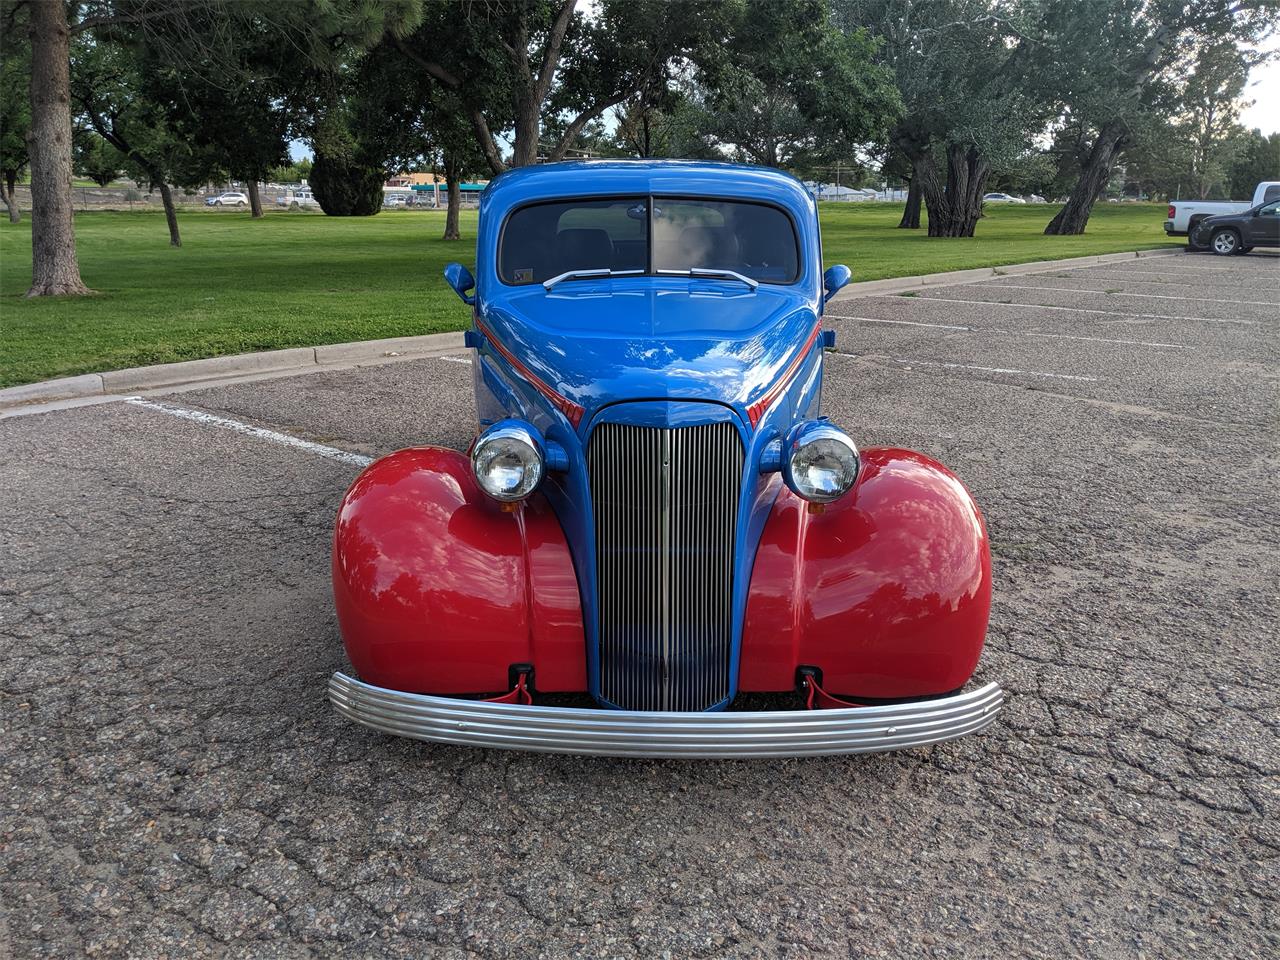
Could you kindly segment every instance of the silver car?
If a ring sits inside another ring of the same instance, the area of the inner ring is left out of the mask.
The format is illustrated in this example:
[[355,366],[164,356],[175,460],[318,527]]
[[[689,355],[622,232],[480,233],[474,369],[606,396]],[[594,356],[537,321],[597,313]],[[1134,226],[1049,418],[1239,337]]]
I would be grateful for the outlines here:
[[205,204],[209,206],[247,206],[250,200],[246,194],[239,192],[227,192],[216,196],[206,198]]

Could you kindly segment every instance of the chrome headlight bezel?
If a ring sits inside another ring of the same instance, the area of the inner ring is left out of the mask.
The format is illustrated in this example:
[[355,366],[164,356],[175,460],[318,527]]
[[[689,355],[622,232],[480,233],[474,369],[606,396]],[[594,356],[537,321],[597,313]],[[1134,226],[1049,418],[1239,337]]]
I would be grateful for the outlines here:
[[[860,473],[860,455],[855,443],[844,431],[824,420],[799,422],[789,430],[783,444],[782,468],[784,483],[798,496],[811,503],[827,504],[837,500],[854,487]],[[817,452],[812,447],[821,443],[823,451],[844,461],[844,476],[838,485],[820,491],[806,480],[803,457],[807,450],[811,456]]]
[[[495,423],[480,434],[471,448],[470,459],[473,476],[481,491],[492,499],[504,503],[514,503],[526,499],[536,491],[546,473],[546,447],[540,432],[525,421],[509,419]],[[493,483],[492,467],[499,456],[515,456],[522,470],[520,482],[514,486],[498,486]]]

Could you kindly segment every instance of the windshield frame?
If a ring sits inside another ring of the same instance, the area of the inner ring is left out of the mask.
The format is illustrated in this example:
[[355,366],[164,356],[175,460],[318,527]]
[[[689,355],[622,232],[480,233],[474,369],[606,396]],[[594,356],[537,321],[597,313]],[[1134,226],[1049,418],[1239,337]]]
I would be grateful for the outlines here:
[[[645,278],[714,280],[716,278],[689,276],[654,269],[653,219],[652,210],[655,202],[668,201],[747,204],[769,208],[784,214],[790,227],[796,256],[795,273],[785,281],[760,279],[756,281],[759,285],[786,287],[795,286],[803,281],[807,272],[804,257],[804,247],[799,226],[792,212],[781,204],[768,200],[727,195],[689,194],[668,192],[656,193],[627,193],[617,194],[595,194],[571,195],[543,198],[514,206],[506,213],[498,234],[492,271],[502,286],[516,289],[542,287],[542,281],[518,283],[511,282],[503,274],[501,267],[505,240],[513,216],[532,207],[580,202],[646,202],[648,214],[645,219],[646,235],[646,265],[642,272],[627,271],[620,275],[628,279]],[[586,280],[608,280],[608,276],[568,278],[565,283]]]

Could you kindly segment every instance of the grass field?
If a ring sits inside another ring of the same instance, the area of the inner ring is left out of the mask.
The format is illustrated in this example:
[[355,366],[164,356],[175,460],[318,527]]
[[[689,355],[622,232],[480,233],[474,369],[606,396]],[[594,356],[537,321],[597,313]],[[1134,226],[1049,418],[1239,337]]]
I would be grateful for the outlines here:
[[[257,223],[244,212],[213,211],[180,213],[184,247],[169,248],[163,217],[157,213],[88,212],[77,215],[76,228],[83,279],[99,294],[88,298],[23,300],[30,278],[30,224],[0,224],[0,387],[73,374],[234,353],[462,329],[469,313],[442,281],[441,269],[448,260],[474,264],[475,213],[463,212],[463,242],[442,242],[442,213],[397,210],[362,219],[335,219],[316,214],[273,212]],[[846,262],[861,280],[1164,246],[1162,206],[1100,204],[1084,237],[1045,237],[1041,232],[1054,211],[1048,206],[992,207],[974,239],[931,240],[921,231],[896,230],[899,204],[824,204],[821,214],[826,263]]]

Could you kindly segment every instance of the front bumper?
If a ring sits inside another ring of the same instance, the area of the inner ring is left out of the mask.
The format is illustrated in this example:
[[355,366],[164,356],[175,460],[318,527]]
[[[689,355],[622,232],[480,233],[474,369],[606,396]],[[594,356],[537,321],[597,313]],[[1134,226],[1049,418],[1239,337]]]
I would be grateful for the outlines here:
[[329,700],[340,714],[376,731],[422,740],[470,746],[554,753],[614,756],[718,758],[780,757],[881,752],[927,745],[982,731],[992,723],[1003,706],[1004,694],[997,682],[943,698],[904,704],[821,710],[695,713],[623,711],[505,704],[408,693],[372,686],[337,671],[329,681]]

